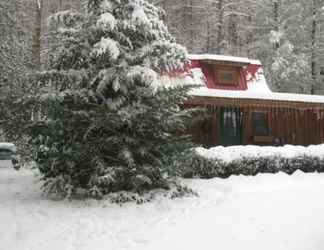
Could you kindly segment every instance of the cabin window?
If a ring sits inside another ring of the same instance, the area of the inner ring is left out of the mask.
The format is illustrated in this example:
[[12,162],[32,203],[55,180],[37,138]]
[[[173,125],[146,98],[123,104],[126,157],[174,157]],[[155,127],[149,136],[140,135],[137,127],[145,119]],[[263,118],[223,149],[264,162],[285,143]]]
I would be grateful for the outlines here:
[[237,68],[228,66],[215,66],[215,70],[214,70],[217,83],[223,85],[235,85],[235,86],[239,84],[239,73]]
[[254,136],[268,136],[269,134],[269,130],[267,113],[265,112],[253,112],[252,115],[252,127]]
[[229,137],[230,136],[235,136],[239,135],[238,122],[237,123],[238,116],[237,118],[237,113],[232,111],[233,110],[228,110],[223,112],[223,124],[222,126],[228,130]]
[[227,146],[236,145],[240,145],[242,141],[243,127],[243,114],[240,109],[230,108],[222,108],[220,111],[221,124],[220,129],[220,141],[221,145]]

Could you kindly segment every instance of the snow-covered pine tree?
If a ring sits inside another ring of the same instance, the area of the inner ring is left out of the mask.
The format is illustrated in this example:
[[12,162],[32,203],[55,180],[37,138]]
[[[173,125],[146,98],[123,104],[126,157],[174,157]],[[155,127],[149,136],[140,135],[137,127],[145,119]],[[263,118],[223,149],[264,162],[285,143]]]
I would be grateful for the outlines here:
[[169,178],[177,175],[177,170],[172,167],[175,160],[191,147],[190,138],[182,133],[191,117],[189,111],[180,108],[179,104],[187,99],[188,86],[181,86],[171,89],[162,88],[158,83],[158,75],[166,72],[183,70],[187,61],[185,48],[177,44],[162,21],[163,11],[144,0],[88,0],[86,15],[66,10],[56,14],[51,18],[60,28],[61,44],[52,54],[50,69],[38,74],[36,78],[41,94],[32,98],[37,108],[30,130],[35,151],[35,159],[44,181],[45,192],[71,195],[77,189],[83,189],[95,197],[101,197],[107,193],[122,190],[130,190],[140,192],[146,189],[168,187]]

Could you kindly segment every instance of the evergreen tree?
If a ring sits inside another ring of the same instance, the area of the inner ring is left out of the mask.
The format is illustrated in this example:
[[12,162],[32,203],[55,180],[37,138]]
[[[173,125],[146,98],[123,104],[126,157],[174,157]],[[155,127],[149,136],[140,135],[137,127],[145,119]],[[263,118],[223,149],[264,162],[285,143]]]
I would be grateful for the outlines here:
[[178,106],[187,99],[188,86],[166,89],[159,85],[158,76],[164,73],[183,70],[187,62],[185,49],[176,43],[162,21],[163,11],[144,0],[88,0],[86,15],[70,11],[65,11],[55,14],[51,19],[60,27],[61,43],[51,54],[50,69],[37,74],[34,81],[41,94],[28,98],[28,102],[37,107],[34,111],[30,132],[35,152],[35,160],[42,175],[45,192],[70,195],[79,188],[85,189],[92,196],[99,197],[110,192],[121,190],[141,191],[160,187],[167,188],[169,178],[178,174],[177,170],[172,167],[175,160],[192,146],[189,137],[184,135],[185,125],[190,118],[190,112]]

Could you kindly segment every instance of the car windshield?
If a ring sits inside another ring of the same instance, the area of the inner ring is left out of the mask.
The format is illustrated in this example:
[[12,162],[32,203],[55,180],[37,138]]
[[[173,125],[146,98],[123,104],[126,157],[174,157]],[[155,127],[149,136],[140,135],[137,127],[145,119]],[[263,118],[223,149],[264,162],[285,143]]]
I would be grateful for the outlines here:
[[16,147],[13,143],[1,142],[0,143],[0,152],[7,152],[16,153]]

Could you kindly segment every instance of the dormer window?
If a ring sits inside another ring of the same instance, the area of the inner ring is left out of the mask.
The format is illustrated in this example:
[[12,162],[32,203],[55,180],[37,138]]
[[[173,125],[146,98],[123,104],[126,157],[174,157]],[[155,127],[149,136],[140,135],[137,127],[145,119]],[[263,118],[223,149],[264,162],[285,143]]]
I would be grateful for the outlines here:
[[228,85],[237,86],[239,83],[239,71],[237,67],[230,66],[226,66],[214,65],[214,69],[215,79],[218,84],[223,85]]

